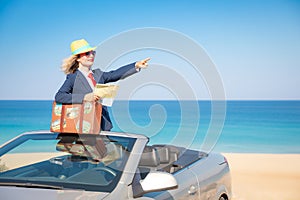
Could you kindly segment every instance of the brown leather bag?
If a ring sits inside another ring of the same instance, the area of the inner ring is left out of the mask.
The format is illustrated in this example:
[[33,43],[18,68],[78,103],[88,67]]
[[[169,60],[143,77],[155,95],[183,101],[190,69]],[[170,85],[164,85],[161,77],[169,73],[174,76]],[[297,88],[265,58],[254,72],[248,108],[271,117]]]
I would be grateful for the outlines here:
[[52,108],[52,118],[50,127],[50,131],[54,132],[69,133],[84,133],[99,134],[100,132],[101,117],[102,111],[102,107],[101,103],[84,101],[82,104],[66,104],[56,103],[54,100]]

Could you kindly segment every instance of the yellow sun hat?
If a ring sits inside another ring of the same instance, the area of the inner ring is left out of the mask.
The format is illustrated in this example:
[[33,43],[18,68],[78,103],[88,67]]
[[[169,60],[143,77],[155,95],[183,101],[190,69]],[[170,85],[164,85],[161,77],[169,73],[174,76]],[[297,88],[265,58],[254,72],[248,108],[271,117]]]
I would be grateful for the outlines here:
[[81,40],[76,40],[72,42],[70,46],[71,48],[72,55],[76,55],[82,53],[88,52],[96,49],[96,47],[89,46],[91,45],[84,39],[79,39]]

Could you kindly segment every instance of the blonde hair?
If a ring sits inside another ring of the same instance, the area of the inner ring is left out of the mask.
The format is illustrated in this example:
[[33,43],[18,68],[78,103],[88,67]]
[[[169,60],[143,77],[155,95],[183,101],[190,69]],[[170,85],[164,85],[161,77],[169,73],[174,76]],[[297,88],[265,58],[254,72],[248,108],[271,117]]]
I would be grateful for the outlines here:
[[66,74],[74,73],[78,68],[79,66],[78,60],[77,62],[78,55],[72,55],[69,57],[64,59],[61,67],[62,71]]

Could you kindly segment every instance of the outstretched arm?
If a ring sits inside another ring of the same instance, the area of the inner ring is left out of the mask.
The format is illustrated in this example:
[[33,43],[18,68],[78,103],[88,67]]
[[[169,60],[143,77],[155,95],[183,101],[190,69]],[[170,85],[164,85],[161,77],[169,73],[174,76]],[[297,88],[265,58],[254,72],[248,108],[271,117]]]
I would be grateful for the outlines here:
[[133,63],[129,64],[119,68],[119,69],[107,72],[103,72],[104,83],[110,82],[114,82],[128,77],[129,76],[138,72],[142,68],[146,68],[150,59],[151,58],[149,58]]

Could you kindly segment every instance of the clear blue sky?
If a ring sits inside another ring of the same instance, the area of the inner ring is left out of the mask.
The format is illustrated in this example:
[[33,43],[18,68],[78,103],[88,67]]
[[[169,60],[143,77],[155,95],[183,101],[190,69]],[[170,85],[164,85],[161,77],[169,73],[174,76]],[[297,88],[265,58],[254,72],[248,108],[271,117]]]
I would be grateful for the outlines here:
[[[282,1],[272,0],[261,1],[249,0],[223,0],[218,1],[212,0],[178,1],[174,0],[124,1],[109,0],[105,1],[59,0],[0,0],[0,57],[1,61],[0,72],[1,76],[0,99],[52,99],[55,93],[65,79],[65,75],[59,70],[62,59],[70,54],[69,45],[72,40],[86,38],[90,43],[95,45],[109,38],[122,32],[138,28],[149,27],[157,27],[174,30],[191,38],[203,47],[215,64],[223,81],[227,99],[300,99],[300,1],[294,1],[286,0]],[[156,52],[150,55],[154,64],[162,62],[154,56],[163,57]],[[167,56],[163,64],[175,62]],[[141,92],[140,96],[149,89],[145,87]],[[192,82],[192,87],[197,88],[197,82]],[[144,55],[140,56],[132,60],[142,59]]]

